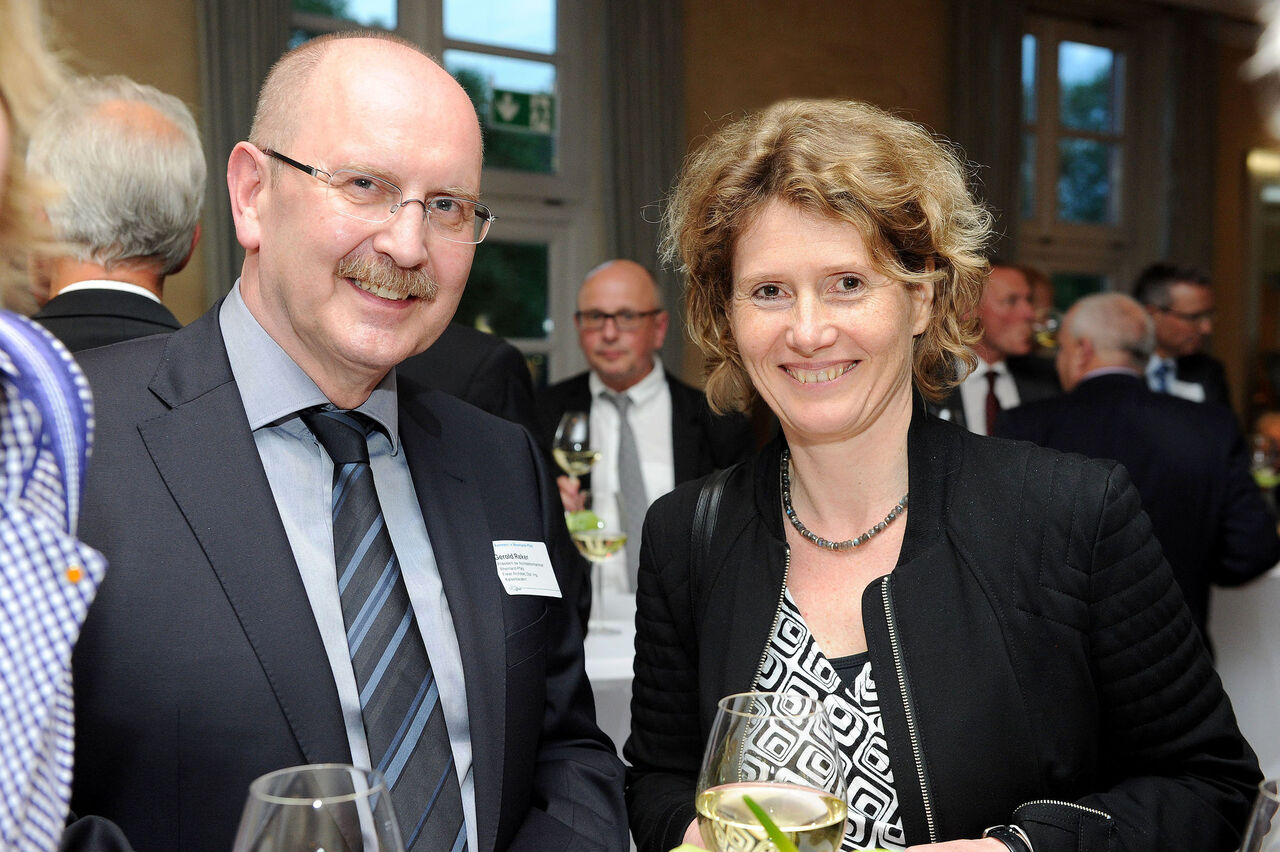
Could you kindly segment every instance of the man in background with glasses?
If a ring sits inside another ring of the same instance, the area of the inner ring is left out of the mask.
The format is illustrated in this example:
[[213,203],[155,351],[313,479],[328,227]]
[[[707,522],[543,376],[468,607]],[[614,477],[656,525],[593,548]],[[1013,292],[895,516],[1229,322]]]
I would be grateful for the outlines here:
[[71,808],[87,822],[115,822],[137,849],[225,850],[230,848],[250,781],[290,765],[333,762],[373,767],[385,777],[407,850],[626,849],[621,763],[595,723],[578,619],[574,552],[538,448],[525,430],[395,374],[394,366],[434,342],[455,313],[474,255],[495,217],[479,200],[482,137],[471,101],[451,77],[413,45],[393,37],[342,34],[305,43],[276,63],[263,87],[250,136],[230,153],[227,179],[237,238],[246,252],[241,277],[229,295],[193,324],[172,334],[93,351],[84,363],[98,402],[99,447],[88,481],[82,530],[112,566],[76,650],[77,756]]
[[[579,290],[574,318],[580,346],[591,369],[542,390],[537,399],[541,443],[549,453],[559,420],[566,411],[589,411],[592,448],[601,453],[601,461],[594,466],[589,478],[595,504],[610,505],[608,495],[619,494],[623,525],[628,537],[625,547],[625,576],[614,566],[614,586],[635,592],[641,527],[649,504],[681,482],[699,477],[743,459],[753,447],[749,423],[741,414],[714,415],[701,391],[682,382],[666,370],[658,354],[670,322],[655,281],[645,267],[628,259],[609,260],[589,272]],[[567,510],[579,508],[579,481],[560,476],[561,495]]]
[[1155,321],[1156,347],[1145,371],[1150,390],[1176,396],[1196,402],[1210,402],[1230,407],[1229,390],[1222,363],[1203,350],[1213,329],[1215,302],[1210,280],[1204,272],[1192,267],[1185,267],[1166,262],[1156,262],[1144,269],[1135,280],[1133,297],[1144,306]]

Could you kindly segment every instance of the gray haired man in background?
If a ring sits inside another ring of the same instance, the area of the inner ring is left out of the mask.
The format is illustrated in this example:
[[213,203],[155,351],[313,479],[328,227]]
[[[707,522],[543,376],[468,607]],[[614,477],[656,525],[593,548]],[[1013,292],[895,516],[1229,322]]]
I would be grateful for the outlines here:
[[50,299],[33,318],[50,330],[73,352],[179,328],[179,322],[161,302],[165,278],[185,267],[199,237],[199,222],[206,184],[206,165],[195,121],[187,107],[177,98],[122,76],[81,79],[70,85],[50,107],[33,132],[27,155],[27,169],[57,184],[62,192],[46,209],[57,236],[65,246],[65,254],[35,259],[37,297]]

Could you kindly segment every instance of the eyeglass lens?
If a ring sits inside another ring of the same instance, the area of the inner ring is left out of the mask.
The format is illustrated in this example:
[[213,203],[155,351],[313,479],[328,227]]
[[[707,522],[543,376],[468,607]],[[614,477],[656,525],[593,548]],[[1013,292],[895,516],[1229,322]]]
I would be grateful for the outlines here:
[[487,207],[469,200],[443,196],[423,200],[413,199],[405,202],[400,189],[387,181],[362,173],[344,170],[333,172],[329,182],[329,198],[336,212],[354,219],[377,223],[385,222],[405,204],[418,203],[423,207],[429,224],[433,231],[447,240],[464,243],[479,243],[486,234],[492,217]]
[[583,328],[590,331],[596,331],[603,328],[607,320],[612,319],[620,331],[635,331],[640,325],[642,320],[657,313],[657,311],[636,312],[625,310],[614,313],[607,313],[599,311],[579,311],[576,315]]

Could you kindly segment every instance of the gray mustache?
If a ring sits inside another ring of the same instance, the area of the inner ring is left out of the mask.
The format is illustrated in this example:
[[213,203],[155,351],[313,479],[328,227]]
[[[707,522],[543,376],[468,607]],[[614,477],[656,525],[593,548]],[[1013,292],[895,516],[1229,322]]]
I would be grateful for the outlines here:
[[428,301],[434,301],[438,291],[438,285],[424,269],[404,269],[385,259],[378,259],[368,256],[347,256],[338,263],[337,272],[339,276],[356,279],[412,297],[416,297]]

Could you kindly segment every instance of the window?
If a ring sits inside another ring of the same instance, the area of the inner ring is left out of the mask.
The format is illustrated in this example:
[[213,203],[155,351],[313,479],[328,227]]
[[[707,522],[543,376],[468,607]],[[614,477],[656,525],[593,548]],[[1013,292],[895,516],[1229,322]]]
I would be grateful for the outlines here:
[[1025,262],[1044,268],[1073,298],[1120,283],[1109,280],[1127,263],[1126,255],[1133,246],[1128,162],[1133,158],[1132,117],[1129,102],[1131,48],[1126,30],[1031,14],[1021,38],[1021,157],[1017,203],[1020,217],[1018,257]]
[[481,121],[485,147],[482,195],[500,219],[480,246],[455,320],[510,339],[527,354],[537,382],[546,382],[554,365],[561,376],[581,362],[571,321],[579,275],[605,254],[601,191],[600,82],[593,50],[601,30],[596,0],[415,0],[293,0],[290,47],[321,34],[357,25],[391,29],[437,56],[470,95]]

